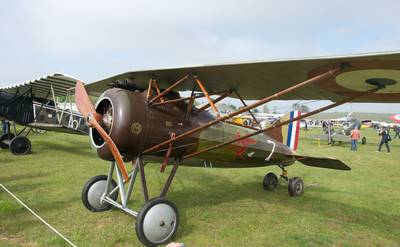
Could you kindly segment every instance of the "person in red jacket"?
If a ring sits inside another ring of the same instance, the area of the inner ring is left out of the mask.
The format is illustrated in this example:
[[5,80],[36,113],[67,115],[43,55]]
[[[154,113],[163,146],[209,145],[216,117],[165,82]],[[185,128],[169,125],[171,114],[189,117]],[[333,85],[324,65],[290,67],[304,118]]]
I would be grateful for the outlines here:
[[351,151],[357,151],[357,143],[358,141],[361,137],[360,130],[359,132],[358,128],[354,128],[353,131],[352,129],[350,134],[351,140]]

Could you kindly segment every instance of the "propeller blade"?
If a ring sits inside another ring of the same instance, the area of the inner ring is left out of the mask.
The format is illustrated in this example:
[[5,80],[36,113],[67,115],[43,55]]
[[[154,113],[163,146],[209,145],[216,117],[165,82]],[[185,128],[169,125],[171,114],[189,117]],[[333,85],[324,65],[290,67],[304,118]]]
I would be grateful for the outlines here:
[[97,130],[104,140],[109,148],[120,170],[125,181],[129,181],[129,177],[126,169],[121,155],[118,149],[112,139],[107,133],[101,126],[94,118],[89,118],[90,124],[92,126]]
[[77,107],[80,113],[86,118],[91,114],[92,114],[94,118],[98,121],[102,120],[101,119],[101,115],[97,113],[96,114],[95,108],[85,88],[83,83],[81,81],[77,81],[75,89],[75,99]]
[[102,137],[113,155],[125,181],[129,181],[129,177],[126,169],[121,155],[118,149],[112,139],[108,134],[101,126],[98,122],[102,120],[102,115],[97,113],[93,104],[82,82],[77,80],[75,91],[75,99],[77,107],[79,111],[86,119],[88,123],[89,127],[96,129]]

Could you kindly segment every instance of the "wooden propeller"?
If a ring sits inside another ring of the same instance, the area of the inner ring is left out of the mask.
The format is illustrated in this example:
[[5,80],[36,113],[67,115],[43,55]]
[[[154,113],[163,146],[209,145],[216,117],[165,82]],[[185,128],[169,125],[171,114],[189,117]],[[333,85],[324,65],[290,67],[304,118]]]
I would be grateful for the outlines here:
[[129,177],[121,155],[117,147],[112,139],[105,130],[101,127],[100,122],[102,118],[102,115],[97,113],[93,104],[82,82],[77,80],[75,91],[75,99],[77,107],[80,113],[85,117],[88,124],[90,128],[95,128],[104,140],[111,152],[120,170],[125,181],[129,181]]

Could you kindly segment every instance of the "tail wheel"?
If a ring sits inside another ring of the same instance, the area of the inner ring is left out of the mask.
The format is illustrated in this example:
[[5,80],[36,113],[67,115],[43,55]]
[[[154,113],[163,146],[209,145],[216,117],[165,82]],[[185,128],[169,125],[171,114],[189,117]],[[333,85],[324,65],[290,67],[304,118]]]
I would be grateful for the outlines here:
[[300,196],[303,192],[304,188],[304,184],[301,178],[297,177],[292,177],[294,178],[289,179],[288,188],[289,195],[293,197]]
[[[106,202],[102,201],[102,197],[105,192],[107,181],[107,175],[100,175],[93,177],[87,181],[82,190],[82,201],[85,207],[89,210],[93,212],[97,212],[106,211],[110,209],[112,205]],[[116,183],[112,178],[111,182],[110,187],[108,191],[111,191],[117,187]],[[117,191],[110,196],[116,202],[118,195]]]
[[174,236],[177,230],[179,223],[179,213],[177,208],[174,203],[165,198],[159,197],[150,200],[144,204],[139,213],[137,219],[135,227],[137,236],[142,243],[147,246],[157,246],[166,243],[171,240]]
[[31,149],[31,143],[29,139],[27,137],[23,136],[17,136],[11,140],[9,147],[11,153],[15,155],[24,155],[29,153]]
[[276,175],[273,173],[271,172],[267,174],[264,177],[263,181],[263,185],[264,189],[268,191],[272,191],[277,187],[278,183],[278,179]]
[[362,142],[361,140],[362,145],[364,145],[368,142],[367,141],[366,137],[362,137]]

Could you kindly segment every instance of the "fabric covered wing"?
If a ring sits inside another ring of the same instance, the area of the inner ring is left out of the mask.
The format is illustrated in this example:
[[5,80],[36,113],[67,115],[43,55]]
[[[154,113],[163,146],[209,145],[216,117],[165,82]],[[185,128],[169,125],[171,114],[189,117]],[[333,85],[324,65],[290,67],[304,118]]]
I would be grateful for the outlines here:
[[[109,88],[110,84],[118,80],[131,82],[139,90],[146,89],[150,78],[157,79],[161,88],[166,88],[187,74],[195,74],[203,83],[209,91],[217,91],[229,89],[236,89],[244,99],[260,99],[297,84],[311,77],[327,71],[344,63],[351,65],[331,79],[299,89],[280,99],[312,100],[325,99],[336,101],[360,91],[365,91],[375,87],[365,82],[370,79],[384,79],[395,83],[376,93],[360,98],[357,102],[400,102],[400,52],[394,53],[367,54],[348,56],[309,58],[290,60],[281,60],[212,65],[207,65],[188,67],[147,70],[128,72],[89,84],[87,88],[92,94],[99,94]],[[189,80],[179,86],[178,90],[192,90],[193,82]]]
[[59,96],[66,96],[68,90],[73,90],[78,79],[74,78],[74,77],[62,74],[53,74],[47,76],[32,80],[20,83],[8,85],[0,89],[2,91],[15,94],[27,94],[31,92],[34,98],[48,99],[52,98],[54,91],[54,96],[58,97]]

